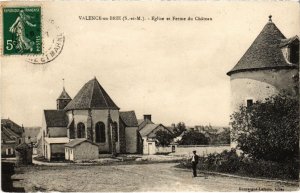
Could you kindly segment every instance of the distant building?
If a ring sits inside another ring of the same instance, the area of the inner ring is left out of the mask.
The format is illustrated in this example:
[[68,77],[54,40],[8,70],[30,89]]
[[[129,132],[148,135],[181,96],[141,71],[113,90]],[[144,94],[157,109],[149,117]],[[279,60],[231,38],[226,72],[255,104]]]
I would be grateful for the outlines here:
[[69,147],[73,140],[78,139],[86,139],[93,143],[98,145],[98,153],[108,153],[114,155],[118,153],[138,153],[138,132],[137,134],[138,127],[136,117],[134,111],[120,112],[118,107],[113,101],[100,84],[96,78],[94,78],[86,83],[80,90],[72,100],[64,88],[61,94],[57,100],[57,110],[44,110],[41,134],[41,142],[39,142],[42,154],[49,160],[58,158],[59,159],[65,159],[65,147]]
[[24,128],[20,126],[11,120],[9,119],[1,119],[1,156],[4,157],[10,157],[15,156],[15,147],[24,142]]
[[231,88],[231,112],[237,111],[240,105],[250,106],[257,100],[263,101],[267,98],[278,93],[283,90],[292,95],[298,94],[299,90],[299,38],[296,36],[290,38],[286,38],[272,21],[271,15],[268,22],[246,52],[234,67],[226,74],[230,76]]
[[25,127],[24,130],[24,137],[25,143],[29,144],[33,143],[31,144],[35,144],[37,143],[37,139],[39,132],[40,134],[41,127]]
[[160,130],[166,131],[172,134],[172,133],[168,128],[161,124],[157,124],[153,123],[151,119],[151,115],[144,115],[144,119],[142,120],[138,120],[139,124],[139,132],[141,140],[142,146],[142,153],[145,154],[149,155],[154,154],[158,152],[158,148],[156,146],[156,132]]

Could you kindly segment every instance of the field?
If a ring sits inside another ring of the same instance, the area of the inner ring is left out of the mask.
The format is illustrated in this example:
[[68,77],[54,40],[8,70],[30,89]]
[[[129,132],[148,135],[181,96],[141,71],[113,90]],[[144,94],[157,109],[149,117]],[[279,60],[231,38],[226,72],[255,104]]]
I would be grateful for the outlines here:
[[124,191],[122,192],[133,191],[137,192],[144,191],[230,191],[237,191],[251,189],[267,190],[271,191],[280,190],[288,191],[297,190],[298,186],[283,184],[276,182],[257,181],[218,176],[201,174],[196,178],[192,178],[192,173],[188,170],[184,170],[174,167],[177,163],[157,163],[155,164],[108,165],[102,166],[80,166],[76,165],[64,166],[33,166],[20,168],[16,169],[16,173],[12,177],[19,180],[14,182],[14,187],[24,187],[25,191],[66,191],[71,192],[75,191],[86,192],[93,192],[98,191],[107,192]]

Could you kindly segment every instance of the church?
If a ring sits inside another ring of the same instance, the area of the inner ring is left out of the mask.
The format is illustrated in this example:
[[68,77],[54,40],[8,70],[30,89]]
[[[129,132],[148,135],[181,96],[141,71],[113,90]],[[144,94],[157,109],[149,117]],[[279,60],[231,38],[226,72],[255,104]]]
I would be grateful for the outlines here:
[[95,77],[84,85],[72,100],[64,87],[63,90],[57,101],[57,109],[51,110],[44,110],[41,134],[40,152],[47,160],[64,159],[65,155],[66,147],[70,147],[75,144],[79,144],[83,141],[89,141],[86,145],[93,145],[98,147],[98,153],[109,154],[115,155],[119,153],[140,153],[138,148],[140,144],[137,119],[134,111],[130,111],[122,112],[103,88]]

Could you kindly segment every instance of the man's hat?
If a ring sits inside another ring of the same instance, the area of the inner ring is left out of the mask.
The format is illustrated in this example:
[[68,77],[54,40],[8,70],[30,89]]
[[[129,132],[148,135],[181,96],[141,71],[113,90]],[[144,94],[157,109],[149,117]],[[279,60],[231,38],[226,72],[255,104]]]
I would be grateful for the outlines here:
[[196,153],[196,150],[193,150],[193,153]]

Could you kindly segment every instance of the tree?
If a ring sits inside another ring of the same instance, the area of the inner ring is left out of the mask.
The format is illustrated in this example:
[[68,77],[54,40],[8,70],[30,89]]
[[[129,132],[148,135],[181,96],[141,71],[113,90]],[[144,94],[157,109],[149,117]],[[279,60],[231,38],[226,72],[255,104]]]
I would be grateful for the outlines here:
[[171,143],[173,139],[173,135],[169,132],[165,130],[158,130],[156,133],[157,146],[167,146]]
[[186,131],[186,127],[184,122],[179,122],[175,127],[173,131],[174,135],[173,133],[174,137],[178,137],[180,135],[185,131]]
[[230,129],[225,127],[224,127],[222,132],[219,133],[217,137],[217,143],[220,144],[230,144]]
[[299,144],[299,98],[289,96],[284,93],[281,93],[266,99],[264,103],[259,101],[255,103],[250,107],[241,106],[238,111],[233,113],[231,116],[232,136],[237,143],[237,148],[241,149],[246,154],[253,158],[273,161],[282,162],[289,160],[293,160],[298,154]]
[[209,138],[208,138],[202,133],[194,131],[189,131],[185,133],[182,137],[182,138],[179,142],[180,145],[205,145],[209,144]]

